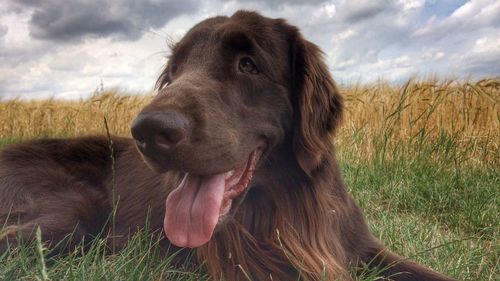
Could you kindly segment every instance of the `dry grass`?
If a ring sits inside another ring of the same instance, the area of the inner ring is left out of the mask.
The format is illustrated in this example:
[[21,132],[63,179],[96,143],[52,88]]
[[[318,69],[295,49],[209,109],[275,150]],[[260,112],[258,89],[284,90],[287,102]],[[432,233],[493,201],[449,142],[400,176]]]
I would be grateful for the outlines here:
[[400,87],[389,84],[381,83],[373,85],[353,86],[342,89],[346,99],[346,108],[347,112],[337,141],[343,146],[348,146],[359,155],[372,158],[374,153],[379,152],[387,158],[386,151],[393,151],[395,146],[403,146],[407,149],[406,153],[416,153],[427,144],[439,144],[462,154],[458,160],[473,164],[498,162],[500,139],[500,79],[485,79],[473,83],[469,82],[446,81],[442,82],[430,81],[417,82],[412,80]]
[[114,90],[97,94],[88,99],[79,101],[49,100],[37,100],[31,101],[13,100],[0,102],[0,136],[16,139],[26,139],[52,136],[61,137],[68,137],[92,134],[105,134],[103,119],[106,115],[111,133],[121,135],[129,135],[130,124],[141,108],[148,104],[153,95],[133,96],[123,95]]
[[[418,149],[420,144],[443,141],[443,137],[452,140],[453,149],[462,152],[461,160],[475,164],[497,162],[500,140],[500,116],[499,112],[500,90],[500,78],[469,82],[445,81],[408,81],[404,86],[397,86],[386,83],[341,87],[346,103],[346,112],[343,125],[336,140],[340,146],[347,146],[359,155],[373,158],[375,150],[383,152],[391,150],[394,146],[412,144],[409,148]],[[58,136],[67,137],[88,134],[104,133],[103,118],[107,118],[111,133],[121,135],[129,135],[129,125],[140,109],[151,100],[152,94],[137,96],[128,96],[116,91],[108,91],[95,95],[87,100],[75,101],[46,100],[38,101],[28,101],[14,100],[0,102],[0,137],[17,140],[37,137]]]

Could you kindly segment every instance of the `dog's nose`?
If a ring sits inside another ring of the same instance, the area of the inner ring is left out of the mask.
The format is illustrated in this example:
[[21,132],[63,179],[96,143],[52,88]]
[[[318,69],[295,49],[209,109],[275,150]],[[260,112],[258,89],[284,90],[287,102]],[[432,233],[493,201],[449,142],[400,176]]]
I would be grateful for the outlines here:
[[153,154],[165,152],[173,148],[184,139],[186,138],[189,131],[189,121],[184,115],[174,110],[164,110],[166,111],[147,112],[141,113],[134,121],[131,127],[131,133],[141,151],[146,154]]

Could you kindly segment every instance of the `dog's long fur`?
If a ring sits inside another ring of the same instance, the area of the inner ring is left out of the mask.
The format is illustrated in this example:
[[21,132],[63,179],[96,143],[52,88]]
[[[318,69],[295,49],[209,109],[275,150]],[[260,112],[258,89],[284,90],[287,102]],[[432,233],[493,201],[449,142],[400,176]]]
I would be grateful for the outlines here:
[[[249,36],[262,43],[264,50],[272,50],[283,57],[273,57],[277,93],[281,89],[284,93],[277,102],[260,105],[247,101],[238,101],[264,112],[278,116],[280,127],[269,138],[269,150],[257,168],[250,189],[229,220],[220,226],[210,241],[196,250],[198,262],[203,262],[213,279],[238,280],[282,280],[315,280],[351,279],[349,268],[369,264],[380,269],[381,275],[396,280],[453,280],[389,252],[369,231],[361,211],[344,186],[334,155],[334,147],[331,140],[341,120],[343,107],[342,99],[332,79],[318,47],[302,38],[298,30],[282,20],[272,20],[250,12],[238,12],[230,18],[217,17],[195,27],[174,49],[174,54],[202,39],[205,45],[212,42],[198,31],[218,27],[227,37],[232,32],[255,29]],[[119,201],[115,219],[114,242],[120,247],[125,244],[130,234],[148,224],[153,229],[162,229],[165,198],[179,181],[179,173],[174,171],[159,176],[145,164],[133,141],[123,138],[113,138],[113,155],[116,160],[115,173],[112,172],[109,143],[107,137],[84,137],[68,140],[41,140],[9,146],[0,153],[0,225],[6,225],[0,237],[0,253],[17,242],[20,223],[22,239],[31,240],[35,226],[41,226],[44,241],[56,243],[70,233],[74,233],[63,250],[70,249],[79,243],[88,242],[96,235],[109,232],[110,226],[107,220],[112,209],[112,185],[116,179],[116,197]],[[175,80],[170,74],[171,62],[158,81],[160,95],[145,110],[161,110],[173,103],[179,108],[189,108],[191,114],[204,121],[203,128],[210,127],[210,115],[204,113],[216,114],[217,106],[211,106],[216,101],[204,99],[209,88],[211,95],[223,91],[226,80],[213,73],[205,77],[197,72],[188,72],[188,63]],[[193,155],[181,154],[171,166],[197,170],[204,168],[179,163],[193,159]],[[248,86],[249,81],[261,81],[244,76],[244,87],[251,95],[253,88]],[[227,124],[243,134],[243,130],[230,122],[220,122],[214,130],[223,130],[219,124]],[[259,124],[269,122],[255,115],[253,122]],[[183,52],[183,59],[190,62],[189,55]],[[210,65],[207,58],[203,65]],[[201,138],[212,135],[200,134]],[[222,116],[230,113],[221,111]],[[224,136],[224,131],[217,132]]]

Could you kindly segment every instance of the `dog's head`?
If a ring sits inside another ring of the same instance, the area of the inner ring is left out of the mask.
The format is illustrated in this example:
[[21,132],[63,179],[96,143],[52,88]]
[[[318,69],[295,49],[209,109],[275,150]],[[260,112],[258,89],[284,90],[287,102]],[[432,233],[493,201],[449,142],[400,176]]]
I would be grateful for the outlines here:
[[165,232],[170,241],[177,246],[197,247],[210,240],[216,227],[231,215],[235,208],[244,198],[258,165],[288,138],[293,145],[293,152],[297,162],[305,174],[311,176],[315,169],[322,163],[324,154],[329,152],[330,136],[335,130],[342,112],[342,101],[317,46],[303,39],[297,29],[280,19],[270,19],[251,12],[240,11],[229,17],[217,17],[208,19],[196,25],[173,48],[168,64],[157,82],[158,94],[151,103],[143,109],[132,125],[132,134],[143,157],[150,167],[159,172],[176,171],[184,174],[184,178],[178,187],[171,192],[166,201]]

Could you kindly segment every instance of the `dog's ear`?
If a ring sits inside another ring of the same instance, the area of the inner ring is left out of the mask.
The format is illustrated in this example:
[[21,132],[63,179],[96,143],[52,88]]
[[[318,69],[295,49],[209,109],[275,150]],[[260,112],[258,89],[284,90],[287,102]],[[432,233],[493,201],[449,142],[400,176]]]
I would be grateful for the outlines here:
[[343,100],[337,88],[328,68],[324,61],[323,54],[318,46],[302,38],[297,28],[293,28],[290,44],[291,62],[292,73],[291,77],[292,101],[294,109],[294,138],[293,142],[295,155],[300,167],[309,175],[322,164],[325,154],[333,153],[331,144],[333,135],[341,120],[343,108]]

